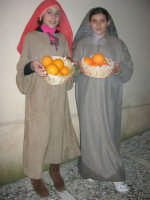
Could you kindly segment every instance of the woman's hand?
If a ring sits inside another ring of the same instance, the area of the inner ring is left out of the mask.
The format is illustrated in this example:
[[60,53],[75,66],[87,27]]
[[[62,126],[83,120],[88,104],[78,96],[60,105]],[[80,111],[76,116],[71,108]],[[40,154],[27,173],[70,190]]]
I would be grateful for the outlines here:
[[74,66],[76,63],[76,61],[75,63],[71,57],[66,57],[66,59],[70,60]]
[[44,72],[44,68],[43,68],[41,63],[37,60],[33,61],[31,63],[31,69],[37,73],[38,75],[44,77],[42,76],[46,76],[46,74]]
[[79,62],[78,62],[80,70],[82,73],[83,74],[85,75],[85,73],[82,66],[81,61],[80,59]]
[[121,70],[119,65],[115,60],[114,62],[113,73],[116,73],[121,72],[119,71]]
[[110,76],[113,74],[118,73],[122,70],[121,69],[119,65],[116,61],[113,61],[114,63],[112,71],[109,75]]

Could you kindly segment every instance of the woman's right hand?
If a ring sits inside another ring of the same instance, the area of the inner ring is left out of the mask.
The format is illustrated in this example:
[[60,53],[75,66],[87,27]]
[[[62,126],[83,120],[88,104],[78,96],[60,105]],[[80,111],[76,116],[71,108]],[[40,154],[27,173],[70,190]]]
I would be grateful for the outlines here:
[[31,69],[37,73],[38,75],[44,77],[42,76],[46,76],[44,72],[44,68],[43,68],[41,63],[37,60],[33,61],[31,63]]
[[81,62],[81,60],[79,60],[79,64],[78,62],[80,70],[82,73],[83,74],[85,75]]

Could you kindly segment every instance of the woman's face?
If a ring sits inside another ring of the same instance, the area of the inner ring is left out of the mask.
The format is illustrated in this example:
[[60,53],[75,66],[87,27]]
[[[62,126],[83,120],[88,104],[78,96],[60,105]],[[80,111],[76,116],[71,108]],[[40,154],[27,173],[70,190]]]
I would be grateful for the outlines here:
[[50,28],[57,28],[55,27],[59,24],[60,12],[60,11],[57,5],[55,5],[50,7],[49,7],[44,14],[42,18],[43,20],[43,24]]
[[100,36],[100,38],[104,36],[108,25],[109,25],[110,21],[107,21],[106,16],[104,14],[100,13],[99,13],[97,14],[96,14],[92,16],[90,21],[89,22],[90,25],[95,35],[96,34],[99,38]]

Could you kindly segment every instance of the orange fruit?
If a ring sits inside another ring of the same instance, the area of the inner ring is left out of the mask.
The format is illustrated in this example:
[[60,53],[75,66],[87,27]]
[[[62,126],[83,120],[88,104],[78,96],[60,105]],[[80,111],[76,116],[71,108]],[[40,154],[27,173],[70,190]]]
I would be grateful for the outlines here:
[[56,65],[52,63],[53,64],[49,64],[46,68],[46,72],[49,74],[55,75],[58,74],[59,70]]
[[43,66],[45,67],[52,63],[53,59],[49,56],[44,56],[41,60],[42,67]]
[[104,55],[100,53],[97,53],[93,55],[92,58],[93,63],[100,65],[102,65],[105,59]]
[[69,71],[68,67],[64,66],[61,70],[61,72],[64,76],[68,74],[69,72]]
[[55,75],[59,76],[63,76],[63,75],[61,71],[60,71]]
[[84,64],[85,63],[88,65],[92,65],[92,61],[93,62],[91,58],[89,57],[84,57],[83,62],[84,60]]
[[53,62],[53,64],[57,65],[58,69],[61,70],[63,68],[64,64],[64,62],[60,59],[55,59]]
[[100,66],[98,64],[92,63],[92,66],[95,67]]

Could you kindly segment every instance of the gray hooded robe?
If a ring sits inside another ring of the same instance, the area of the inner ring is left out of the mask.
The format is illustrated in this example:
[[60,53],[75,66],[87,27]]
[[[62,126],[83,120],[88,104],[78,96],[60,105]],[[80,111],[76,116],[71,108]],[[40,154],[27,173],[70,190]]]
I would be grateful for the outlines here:
[[121,117],[121,112],[123,83],[128,81],[131,77],[133,70],[131,57],[124,42],[118,39],[116,30],[112,20],[108,28],[106,36],[100,39],[92,33],[88,21],[88,14],[84,19],[74,40],[73,53],[73,59],[76,63],[83,57],[91,55],[98,52],[102,53],[106,57],[110,58],[117,61],[121,67],[122,71],[122,75],[118,76],[114,74],[106,78],[92,78],[81,74],[75,78],[76,82],[75,94],[76,96],[77,107],[79,118],[81,141],[81,158],[79,164],[79,169],[83,177],[88,178],[92,178],[100,180],[123,181],[125,180],[125,174],[120,154]]

